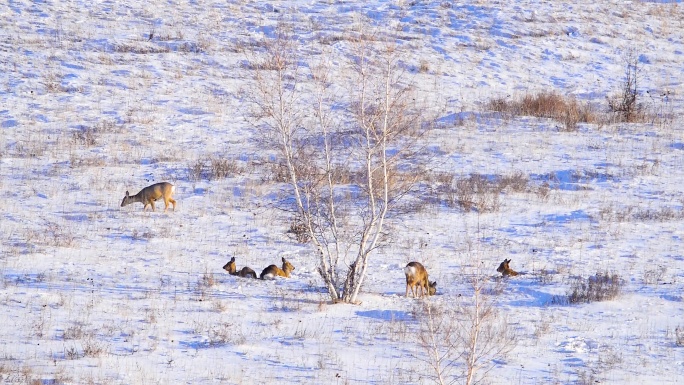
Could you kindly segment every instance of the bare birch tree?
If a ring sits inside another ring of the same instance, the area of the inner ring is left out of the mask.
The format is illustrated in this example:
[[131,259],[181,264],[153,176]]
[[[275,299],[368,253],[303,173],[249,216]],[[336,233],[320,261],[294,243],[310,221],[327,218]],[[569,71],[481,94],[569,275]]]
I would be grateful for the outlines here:
[[[333,302],[355,303],[366,276],[370,257],[388,238],[387,220],[398,214],[399,202],[413,187],[421,174],[418,158],[420,138],[429,127],[425,111],[417,100],[412,85],[404,81],[406,75],[398,68],[399,46],[366,35],[362,31],[348,32],[350,51],[343,57],[322,51],[305,61],[300,42],[281,25],[273,38],[262,40],[263,56],[250,66],[254,73],[254,89],[248,96],[254,110],[252,114],[267,144],[277,152],[293,196],[292,211],[317,253],[320,273]],[[331,64],[335,61],[349,63],[344,66]]]

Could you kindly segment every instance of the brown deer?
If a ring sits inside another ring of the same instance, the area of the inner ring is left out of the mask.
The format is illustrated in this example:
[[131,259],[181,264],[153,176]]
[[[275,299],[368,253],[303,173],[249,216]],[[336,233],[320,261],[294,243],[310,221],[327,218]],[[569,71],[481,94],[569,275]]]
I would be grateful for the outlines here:
[[252,278],[256,279],[257,276],[255,271],[248,267],[243,267],[240,271],[236,271],[235,257],[232,257],[230,261],[222,267],[224,268],[229,274],[246,278]]
[[416,292],[420,290],[420,297],[423,297],[427,292],[427,295],[435,295],[437,283],[428,281],[428,272],[420,262],[409,262],[404,269],[406,280],[406,291],[405,296],[408,297],[409,287],[414,298],[416,298]]
[[295,267],[283,257],[282,260],[283,264],[282,265],[282,269],[274,265],[270,265],[263,270],[260,276],[261,279],[274,279],[276,276],[289,277],[291,272],[295,270]]
[[155,206],[154,202],[162,198],[163,198],[165,205],[164,211],[167,211],[170,202],[173,206],[175,212],[176,202],[172,197],[175,191],[175,186],[167,182],[160,182],[144,188],[137,194],[130,196],[128,190],[121,204],[121,207],[137,202],[144,203],[143,212],[149,204],[154,212],[155,210]]
[[502,276],[505,277],[512,276],[516,276],[520,274],[510,268],[509,264],[511,261],[511,259],[503,259],[505,260],[501,263],[497,269],[497,273],[498,272],[502,273]]

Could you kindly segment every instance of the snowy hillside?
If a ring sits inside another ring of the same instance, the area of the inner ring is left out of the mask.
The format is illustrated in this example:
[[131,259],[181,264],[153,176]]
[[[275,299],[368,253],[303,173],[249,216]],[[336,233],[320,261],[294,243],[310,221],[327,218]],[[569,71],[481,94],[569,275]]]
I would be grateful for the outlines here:
[[[486,384],[682,384],[684,375],[684,3],[604,0],[572,2],[502,1],[158,1],[11,0],[0,5],[0,274],[0,382],[11,384],[395,384],[467,383],[467,346],[456,330],[473,324],[475,304],[492,311],[485,317],[472,378]],[[248,96],[254,88],[254,59],[284,24],[301,45],[302,68],[324,51],[334,54],[332,73],[342,79],[348,76],[352,37],[360,27],[378,33],[377,42],[391,41],[402,54],[397,64],[420,97],[433,101],[438,123],[425,137],[427,170],[416,208],[386,219],[390,245],[374,250],[358,304],[332,304],[317,270],[319,262],[311,243],[299,243],[289,232],[293,217],[280,204],[291,197],[290,187],[276,177],[277,152],[264,147],[249,115]],[[552,93],[589,109],[595,118],[566,127],[561,119],[530,116],[514,108],[525,96]],[[123,197],[162,180],[175,184],[176,211],[157,201],[154,213],[139,203],[120,208]],[[438,284],[437,295],[424,299],[405,298],[404,265],[419,260]],[[231,258],[257,272],[286,258],[296,267],[289,279],[257,280],[232,276],[221,268]],[[624,90],[630,63],[636,64],[638,118],[628,122],[609,110]],[[598,276],[615,277],[612,298],[571,304],[572,290]],[[503,279],[495,269],[506,257],[520,275]],[[463,201],[463,186],[471,186],[472,205]]]

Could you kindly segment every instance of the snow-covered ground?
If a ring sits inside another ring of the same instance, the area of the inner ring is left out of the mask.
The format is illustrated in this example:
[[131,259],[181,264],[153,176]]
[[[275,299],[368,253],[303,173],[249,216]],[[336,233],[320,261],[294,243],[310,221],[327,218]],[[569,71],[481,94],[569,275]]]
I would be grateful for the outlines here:
[[[434,380],[425,351],[415,336],[420,327],[415,312],[422,300],[405,299],[402,267],[411,260],[422,261],[438,284],[438,295],[427,300],[444,309],[465,306],[473,291],[467,277],[481,265],[489,279],[504,257],[523,275],[500,281],[486,296],[516,337],[508,355],[496,358],[483,383],[499,384],[684,384],[684,346],[678,345],[676,329],[684,330],[684,194],[684,4],[634,1],[539,2],[530,0],[461,2],[449,1],[145,1],[11,0],[0,5],[0,378],[6,383],[47,384],[281,384],[428,384]],[[394,242],[372,257],[359,305],[329,304],[312,249],[287,237],[291,217],[273,207],[285,187],[269,180],[268,154],[253,140],[253,127],[245,121],[243,92],[253,75],[246,62],[255,41],[270,35],[280,20],[294,25],[299,39],[345,51],[340,36],[365,17],[385,28],[408,53],[401,60],[418,84],[429,84],[448,105],[430,148],[436,152],[433,169],[456,176],[524,174],[536,188],[549,182],[548,196],[536,190],[502,193],[498,210],[481,213],[435,204],[391,223]],[[488,100],[546,91],[573,96],[606,110],[606,98],[621,90],[628,52],[638,54],[640,99],[658,118],[646,123],[581,124],[576,132],[563,132],[553,120],[493,115],[486,110]],[[601,270],[621,275],[624,290],[615,300],[576,305],[554,304],[553,297],[566,295],[574,277],[589,277]],[[142,212],[140,204],[119,208],[126,189],[133,193],[158,180],[176,184],[177,211]],[[220,268],[232,257],[257,271],[286,257],[296,268],[291,278],[265,281],[232,277]],[[195,178],[193,166],[219,158],[228,160],[241,171],[223,179]],[[457,359],[452,374],[463,368]]]

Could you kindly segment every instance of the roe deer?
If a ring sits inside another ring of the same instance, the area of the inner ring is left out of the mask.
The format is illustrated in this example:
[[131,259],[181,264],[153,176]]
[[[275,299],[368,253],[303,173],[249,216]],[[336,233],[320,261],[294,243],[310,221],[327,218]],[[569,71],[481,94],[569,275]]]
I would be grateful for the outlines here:
[[282,260],[283,264],[282,265],[282,269],[277,267],[276,265],[270,265],[263,270],[260,276],[261,279],[274,279],[276,276],[289,277],[291,272],[295,270],[295,267],[283,257]]
[[154,202],[162,198],[163,198],[165,205],[164,211],[167,211],[170,202],[173,206],[173,210],[175,211],[176,201],[172,197],[175,191],[175,186],[167,182],[160,182],[144,188],[136,195],[130,196],[128,190],[121,204],[121,208],[129,204],[139,202],[144,204],[143,210],[144,212],[149,204],[154,212],[155,208]]
[[504,260],[499,266],[496,271],[502,273],[503,278],[504,277],[511,276],[517,276],[519,273],[511,269],[509,265],[511,259],[506,260],[505,258]]
[[235,257],[232,257],[230,261],[225,265],[224,264],[223,269],[229,272],[229,274],[238,276],[246,278],[257,278],[255,271],[248,267],[243,267],[240,271],[236,271]]
[[429,282],[427,270],[425,268],[420,262],[409,262],[404,269],[406,280],[406,291],[405,296],[408,297],[409,287],[414,298],[416,297],[416,285],[420,293],[420,297],[423,297],[427,291],[427,295],[434,295],[436,291],[437,282]]

